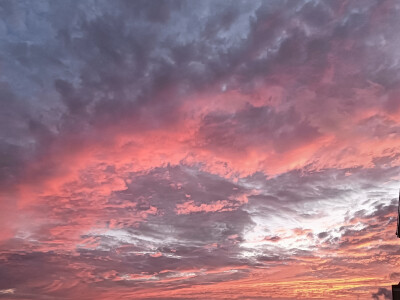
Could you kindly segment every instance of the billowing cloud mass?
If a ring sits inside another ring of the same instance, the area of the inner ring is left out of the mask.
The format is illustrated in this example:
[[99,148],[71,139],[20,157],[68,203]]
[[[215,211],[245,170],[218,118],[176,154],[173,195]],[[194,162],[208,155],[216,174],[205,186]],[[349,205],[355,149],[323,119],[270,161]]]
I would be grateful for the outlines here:
[[0,299],[375,299],[390,298],[390,285],[400,281],[400,244],[395,237],[398,190],[400,178],[400,38],[400,5],[395,0],[275,1],[91,1],[5,1],[0,4]]

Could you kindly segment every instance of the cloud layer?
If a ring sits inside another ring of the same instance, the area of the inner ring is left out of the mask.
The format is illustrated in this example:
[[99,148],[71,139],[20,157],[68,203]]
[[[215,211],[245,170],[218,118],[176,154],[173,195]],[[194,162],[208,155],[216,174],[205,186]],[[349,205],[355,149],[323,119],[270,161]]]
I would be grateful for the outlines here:
[[400,250],[395,235],[400,159],[399,38],[395,29],[400,25],[399,6],[395,1],[178,1],[6,1],[0,2],[0,226],[0,299],[226,299],[346,299],[388,297],[390,285],[399,281],[398,261]]

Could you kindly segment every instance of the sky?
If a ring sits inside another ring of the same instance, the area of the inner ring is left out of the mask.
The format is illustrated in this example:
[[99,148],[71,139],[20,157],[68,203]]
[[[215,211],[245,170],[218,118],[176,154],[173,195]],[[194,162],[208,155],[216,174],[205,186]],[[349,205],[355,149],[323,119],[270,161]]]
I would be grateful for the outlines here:
[[207,1],[123,1],[1,0],[0,9],[0,299],[280,299],[391,299],[391,285],[400,282],[400,242],[395,236],[400,175],[400,2],[393,0],[277,1]]

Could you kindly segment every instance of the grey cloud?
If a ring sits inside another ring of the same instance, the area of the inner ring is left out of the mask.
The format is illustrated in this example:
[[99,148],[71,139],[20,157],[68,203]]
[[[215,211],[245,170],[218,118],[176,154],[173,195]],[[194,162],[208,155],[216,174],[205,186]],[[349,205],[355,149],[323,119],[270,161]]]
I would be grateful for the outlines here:
[[400,282],[400,273],[394,272],[390,274],[389,277],[391,280],[399,280]]
[[[90,299],[110,288],[118,288],[123,295],[123,287],[138,291],[148,288],[176,289],[184,286],[212,284],[218,282],[235,280],[248,276],[248,269],[234,269],[248,264],[247,260],[221,260],[225,252],[211,254],[204,249],[188,249],[189,257],[176,258],[168,257],[152,257],[148,255],[136,255],[126,253],[122,255],[115,252],[94,250],[81,250],[78,255],[62,255],[49,252],[45,253],[32,252],[32,253],[23,252],[6,256],[2,255],[2,265],[0,269],[0,289],[14,288],[17,292],[10,298],[28,297],[32,299],[44,299],[54,297],[58,297]],[[208,270],[218,270],[218,267],[228,267],[232,268],[233,272],[215,272],[207,275]],[[142,279],[130,280],[124,276],[130,276],[129,274],[154,278],[150,280]],[[194,276],[185,278],[181,274],[186,272],[190,269]],[[163,279],[173,279],[176,278],[174,282],[163,282]],[[78,295],[83,289],[86,294]],[[202,258],[196,260],[197,256]]]
[[169,166],[165,168],[156,168],[147,173],[131,174],[135,179],[128,184],[128,189],[123,193],[137,194],[149,196],[153,193],[157,193],[156,197],[152,197],[151,203],[161,207],[174,205],[177,203],[182,203],[186,201],[186,195],[190,195],[190,198],[197,204],[204,203],[208,203],[219,200],[224,200],[230,197],[237,197],[246,191],[246,189],[224,178],[206,173],[193,168],[182,166]]
[[[240,153],[245,151],[247,147],[251,147],[255,145],[266,146],[270,143],[274,150],[278,152],[285,152],[310,142],[319,137],[318,129],[312,126],[295,111],[291,109],[282,113],[276,111],[272,108],[266,106],[262,107],[254,107],[250,105],[233,115],[229,114],[211,114],[205,117],[199,131],[198,135],[202,146],[213,149],[217,153],[225,151],[236,151]],[[259,141],[265,141],[265,145]]]
[[[55,134],[53,142],[62,140],[64,132],[101,136],[104,127],[119,124],[126,130],[143,130],[172,122],[180,116],[171,117],[178,106],[182,92],[188,93],[203,89],[222,79],[228,79],[245,92],[259,74],[273,75],[269,81],[284,85],[276,74],[288,73],[287,64],[295,71],[297,61],[308,65],[307,69],[299,69],[303,75],[298,77],[298,84],[317,82],[327,67],[327,55],[344,58],[340,45],[345,40],[361,34],[367,35],[373,28],[367,21],[369,15],[379,14],[383,4],[371,0],[358,14],[350,11],[360,11],[358,2],[350,4],[344,1],[337,5],[320,2],[300,2],[295,5],[288,2],[248,2],[216,4],[212,2],[191,3],[176,1],[164,1],[156,5],[140,1],[121,1],[111,4],[105,1],[96,2],[96,10],[91,9],[95,1],[43,2],[33,7],[29,1],[16,3],[6,1],[2,3],[3,24],[2,38],[8,41],[0,50],[7,76],[0,79],[10,85],[12,92],[25,104],[12,110],[28,117],[18,117],[23,135],[37,141],[32,145],[42,152],[45,142],[36,139],[26,127],[26,118],[48,127]],[[275,115],[263,108],[250,125],[270,119],[282,118],[298,127],[273,137],[275,148],[280,151],[293,147],[302,141],[309,141],[318,136],[318,128],[303,119],[297,120],[292,110]],[[374,52],[379,46],[356,45],[349,51],[364,65],[364,60],[377,62]],[[219,132],[207,132],[206,137],[217,149],[234,138],[224,134],[222,141],[213,139]],[[349,73],[338,68],[333,89],[326,87],[318,91],[341,91],[335,87],[341,79],[345,83],[354,81],[341,75]],[[250,143],[265,133],[238,126],[239,130],[248,135]],[[236,121],[246,121],[253,108],[238,114]],[[15,126],[9,124],[2,127],[15,134]],[[385,26],[382,31],[388,41],[390,33]],[[316,29],[315,34],[307,34],[307,26]],[[360,73],[370,75],[377,66]],[[279,124],[273,124],[264,131],[279,128]],[[270,53],[264,58],[255,59],[263,52]],[[391,12],[389,22],[397,23]],[[238,141],[234,141],[239,149],[245,147]],[[17,156],[18,164],[24,164],[23,158]],[[345,7],[345,12],[340,16],[340,8]],[[367,49],[361,54],[358,48]],[[27,152],[27,146],[20,150]],[[282,39],[284,31],[288,35]],[[209,122],[219,122],[215,118]]]
[[326,238],[329,234],[328,232],[322,232],[317,235],[318,237],[318,238],[322,239]]
[[[344,200],[353,193],[357,193],[359,190],[370,191],[379,190],[379,187],[387,180],[398,173],[398,167],[378,168],[364,169],[359,167],[355,168],[339,169],[325,169],[317,171],[308,171],[306,166],[304,169],[294,170],[269,178],[265,175],[255,174],[239,180],[244,186],[258,186],[263,193],[255,196],[251,196],[255,203],[259,203],[263,202],[273,204],[273,203],[292,204],[303,202],[322,200],[336,199],[340,198]],[[393,204],[390,199],[390,203],[377,202],[376,211],[379,211],[388,204]],[[373,194],[374,197],[386,195],[382,192],[378,194]],[[351,189],[349,184],[351,181]]]
[[376,293],[372,293],[372,298],[378,300],[379,300],[379,297],[382,296],[385,298],[383,299],[392,299],[391,291],[385,288],[379,288],[377,292]]
[[[164,168],[156,168],[149,172],[131,173],[125,190],[116,192],[99,208],[99,204],[84,194],[72,193],[69,199],[61,199],[49,196],[46,200],[46,209],[37,206],[37,217],[50,217],[58,222],[44,224],[30,234],[43,246],[55,247],[61,238],[64,245],[79,245],[73,251],[79,253],[81,262],[96,267],[96,273],[105,272],[110,269],[120,273],[129,273],[128,269],[137,273],[155,274],[164,270],[172,270],[176,271],[193,268],[203,268],[210,269],[251,265],[252,262],[241,257],[239,248],[244,230],[251,228],[254,224],[249,214],[238,206],[232,211],[216,211],[177,215],[175,209],[177,204],[189,201],[188,194],[196,205],[212,203],[221,199],[236,204],[235,198],[243,194],[245,189],[223,178],[205,173],[193,168],[168,166]],[[78,227],[87,227],[88,222],[101,227],[101,232],[91,231],[89,226],[77,240],[67,240],[82,231],[71,234]],[[137,218],[140,213],[150,211],[151,206],[157,208],[156,215],[150,214],[143,218]],[[71,250],[65,251],[60,247],[54,249],[54,255],[66,255]],[[72,183],[67,187],[73,190],[79,190],[80,186]],[[79,183],[91,184],[89,178]],[[37,245],[29,245],[34,252]],[[160,253],[160,257],[153,257],[153,253]],[[93,245],[89,244],[84,240],[90,240]],[[91,190],[96,191],[96,185]]]

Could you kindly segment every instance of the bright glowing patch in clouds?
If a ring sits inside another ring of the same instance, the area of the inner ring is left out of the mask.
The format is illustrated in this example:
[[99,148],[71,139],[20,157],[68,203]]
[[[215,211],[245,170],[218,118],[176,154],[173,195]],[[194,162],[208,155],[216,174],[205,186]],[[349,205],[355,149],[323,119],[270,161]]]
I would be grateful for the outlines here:
[[9,299],[126,299],[182,299],[258,299],[265,296],[282,299],[364,299],[388,295],[390,285],[399,281],[399,246],[395,233],[400,164],[400,102],[398,50],[399,5],[393,0],[341,1],[156,1],[10,1],[0,2],[0,227],[0,296]]

